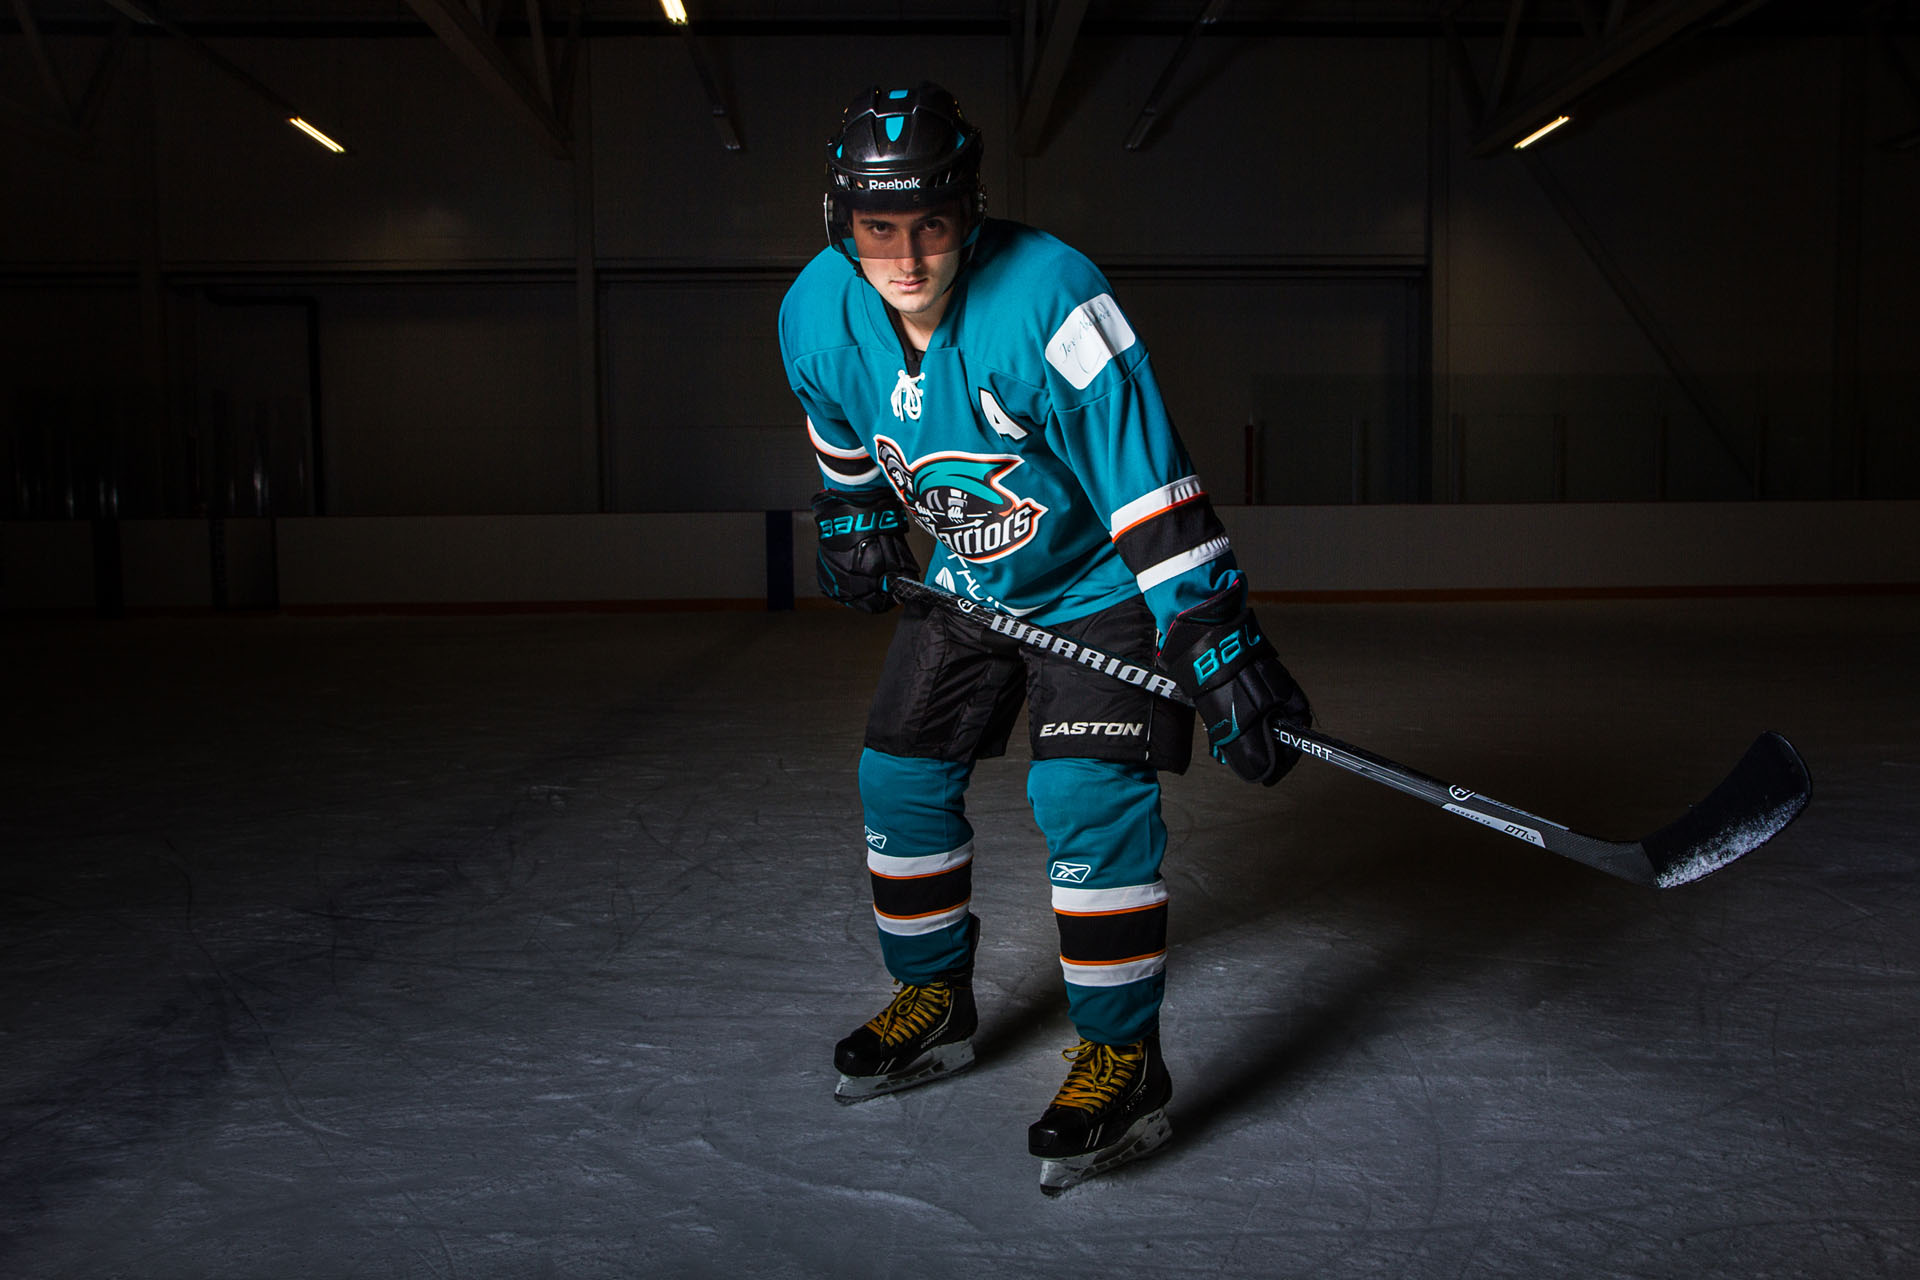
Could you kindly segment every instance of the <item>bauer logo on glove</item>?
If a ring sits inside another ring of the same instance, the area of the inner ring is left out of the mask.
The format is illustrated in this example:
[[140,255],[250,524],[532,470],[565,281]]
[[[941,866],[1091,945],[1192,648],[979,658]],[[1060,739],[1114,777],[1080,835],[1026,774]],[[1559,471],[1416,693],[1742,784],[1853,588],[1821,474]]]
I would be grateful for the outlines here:
[[817,516],[819,535],[822,540],[845,539],[850,536],[902,531],[904,526],[898,510],[876,511],[860,511],[853,514],[821,518]]
[[1300,752],[1276,739],[1275,728],[1283,723],[1303,728],[1311,724],[1311,709],[1306,698],[1266,640],[1251,612],[1244,607],[1244,590],[1238,585],[1177,617],[1168,630],[1160,659],[1192,701],[1207,731],[1212,755],[1245,779],[1270,786],[1298,761]]
[[1193,661],[1193,676],[1199,686],[1205,686],[1220,671],[1231,666],[1243,653],[1250,653],[1265,640],[1251,625],[1251,615],[1248,615],[1249,625],[1245,628],[1235,628],[1215,643],[1196,656]]
[[918,578],[920,570],[906,537],[901,508],[892,493],[883,491],[859,494],[824,489],[813,497],[812,508],[820,538],[816,561],[818,587],[824,596],[862,612],[882,613],[895,604],[885,585],[888,576]]

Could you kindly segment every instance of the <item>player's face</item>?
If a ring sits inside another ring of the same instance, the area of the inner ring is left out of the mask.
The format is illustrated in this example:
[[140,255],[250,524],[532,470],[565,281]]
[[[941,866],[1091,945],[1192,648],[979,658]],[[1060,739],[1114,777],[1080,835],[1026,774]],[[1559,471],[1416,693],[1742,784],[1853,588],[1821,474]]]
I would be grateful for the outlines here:
[[957,205],[931,210],[891,211],[855,211],[852,222],[853,236],[863,275],[892,307],[904,316],[916,316],[944,303],[945,294],[959,272],[966,228]]

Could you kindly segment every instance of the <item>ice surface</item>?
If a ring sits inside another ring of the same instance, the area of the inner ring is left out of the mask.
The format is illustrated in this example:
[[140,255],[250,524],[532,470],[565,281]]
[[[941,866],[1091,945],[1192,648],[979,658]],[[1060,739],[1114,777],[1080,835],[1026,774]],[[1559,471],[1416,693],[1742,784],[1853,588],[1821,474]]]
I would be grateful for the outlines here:
[[1920,1101],[1914,1083],[1920,974],[1914,799],[1920,780],[1920,601],[1873,600],[1263,607],[1328,730],[1595,830],[1648,830],[1764,726],[1792,737],[1821,778],[1820,800],[1778,840],[1682,894],[1649,893],[1339,773],[1303,766],[1275,789],[1249,788],[1206,760],[1168,786],[1173,945],[1164,1038],[1174,1082],[1173,1140],[1153,1157],[1048,1201],[1024,1135],[1065,1074],[1066,1024],[1039,841],[1024,808],[1022,752],[981,768],[974,790],[980,1065],[960,1078],[847,1108],[834,1103],[831,1044],[885,1001],[865,885],[853,764],[888,620],[831,612],[457,618],[166,618],[6,623],[0,834],[0,1275],[43,1277],[1048,1277],[1085,1271],[1151,1276],[1890,1276],[1920,1274]]

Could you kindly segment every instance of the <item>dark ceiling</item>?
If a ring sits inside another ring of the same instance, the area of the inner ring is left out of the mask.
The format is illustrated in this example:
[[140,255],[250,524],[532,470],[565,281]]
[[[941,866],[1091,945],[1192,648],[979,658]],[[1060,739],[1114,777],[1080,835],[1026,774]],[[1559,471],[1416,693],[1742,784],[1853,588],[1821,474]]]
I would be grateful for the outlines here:
[[[1378,27],[1439,30],[1444,18],[1470,30],[1504,30],[1512,21],[1532,30],[1590,31],[1631,22],[1638,16],[1673,5],[1669,0],[999,0],[685,0],[694,23],[704,29],[739,29],[827,25],[873,29],[943,25],[1006,29],[1026,21],[1031,8],[1043,24],[1055,12],[1077,8],[1089,29],[1180,28],[1208,13],[1223,35],[1234,30],[1314,27],[1360,31]],[[186,27],[312,30],[331,27],[424,29],[423,20],[410,0],[127,0],[17,0],[10,8],[16,21],[22,7],[43,26],[111,23],[115,8],[143,10]],[[1870,21],[1912,27],[1915,7],[1911,0],[1739,0],[1722,6],[1718,21],[1804,29],[1837,29]],[[549,24],[566,24],[577,14],[588,31],[666,27],[658,0],[446,0],[462,4],[488,24],[526,25],[532,12]]]
[[[1127,146],[1151,123],[1161,91],[1197,40],[1327,35],[1447,37],[1460,86],[1477,120],[1473,147],[1483,153],[1511,145],[1550,119],[1645,72],[1658,56],[1696,40],[1858,35],[1875,41],[1893,78],[1920,113],[1920,73],[1906,43],[1920,27],[1920,0],[912,0],[685,0],[693,25],[672,27],[657,0],[12,0],[6,14],[29,46],[58,129],[85,134],[90,108],[63,88],[49,52],[55,37],[111,33],[116,48],[136,36],[177,38],[275,104],[278,96],[212,46],[217,37],[438,37],[502,100],[564,155],[570,148],[566,75],[579,37],[684,35],[726,146],[737,149],[727,98],[706,51],[709,40],[814,32],[1003,34],[1016,40],[1022,74],[1019,146],[1031,151],[1082,39],[1156,33],[1180,37]],[[0,94],[11,115],[21,115],[18,95]],[[536,27],[550,39],[524,39]]]

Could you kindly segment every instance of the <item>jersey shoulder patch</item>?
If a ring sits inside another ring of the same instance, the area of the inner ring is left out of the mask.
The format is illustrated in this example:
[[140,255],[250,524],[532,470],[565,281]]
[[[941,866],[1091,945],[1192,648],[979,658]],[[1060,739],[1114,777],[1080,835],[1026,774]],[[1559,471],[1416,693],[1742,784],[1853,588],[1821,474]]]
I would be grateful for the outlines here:
[[[1073,392],[1084,392],[1119,355],[1141,344],[1114,297],[1112,287],[1094,263],[1083,254],[1049,234],[1024,225],[990,220],[991,236],[983,235],[974,293],[969,298],[980,343],[979,352],[997,369],[1037,388],[1050,383],[1057,394],[1063,381]],[[1121,363],[1132,364],[1139,353]]]
[[1049,339],[1045,348],[1047,361],[1075,390],[1084,390],[1117,356],[1133,347],[1139,339],[1110,293],[1103,292],[1077,306]]

